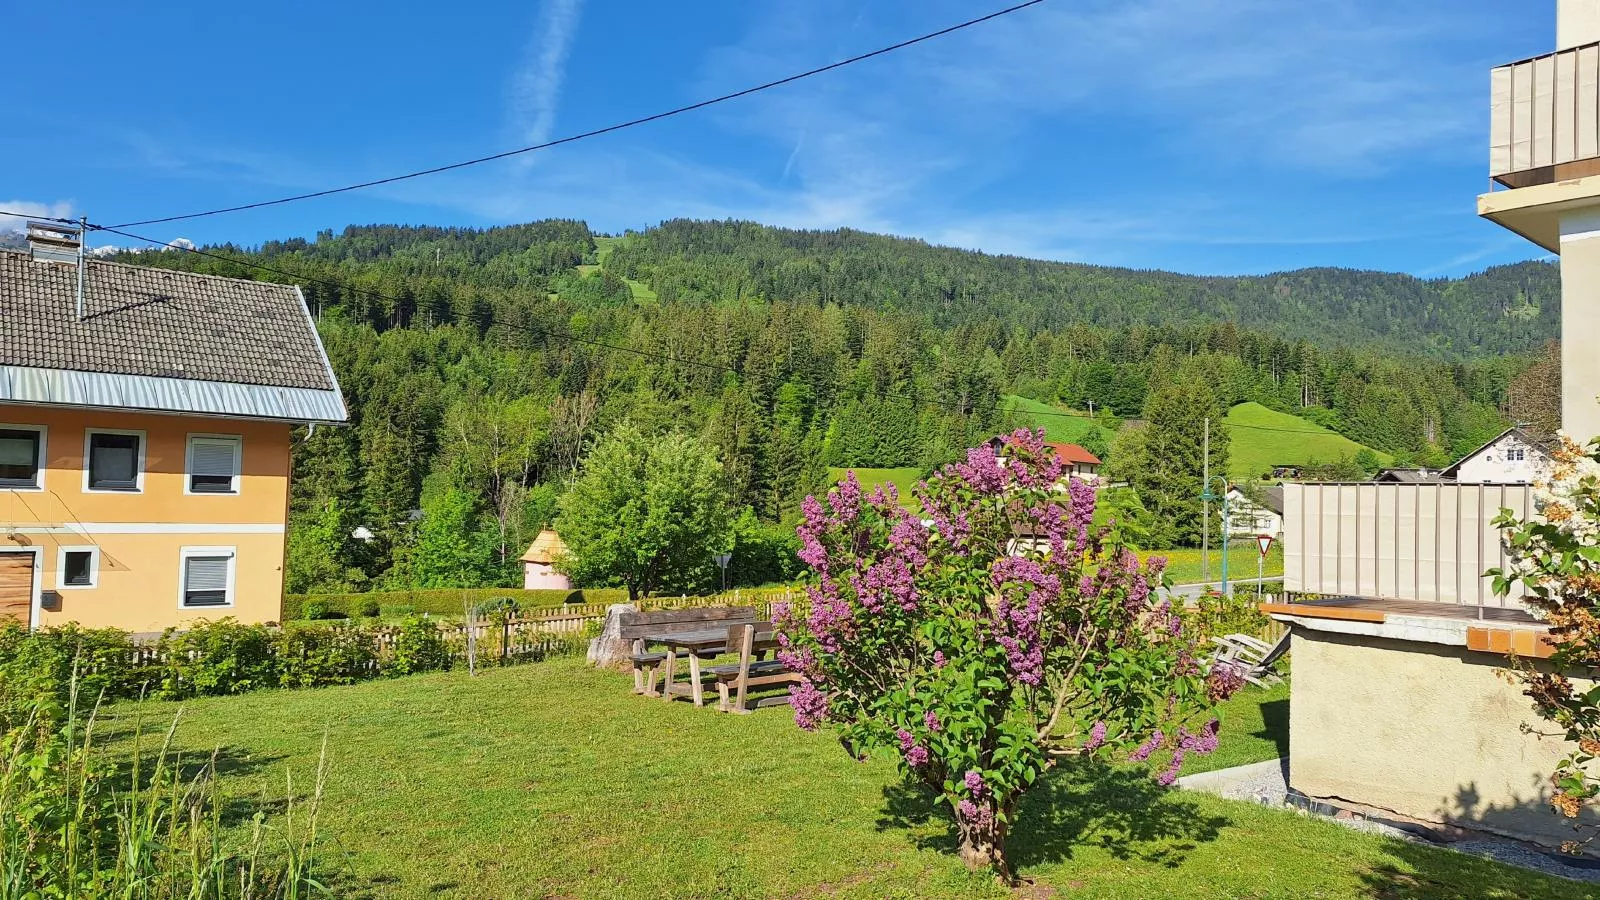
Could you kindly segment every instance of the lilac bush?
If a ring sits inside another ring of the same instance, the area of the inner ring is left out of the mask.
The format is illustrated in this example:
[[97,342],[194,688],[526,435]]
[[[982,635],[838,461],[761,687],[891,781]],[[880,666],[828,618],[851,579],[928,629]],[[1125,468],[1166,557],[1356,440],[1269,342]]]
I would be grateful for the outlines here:
[[1153,557],[1146,566],[1117,540],[1115,527],[1091,531],[1096,491],[1085,481],[1068,477],[1040,434],[1021,429],[1005,439],[999,455],[987,446],[970,450],[966,462],[950,465],[916,489],[928,524],[899,505],[891,484],[866,496],[852,473],[821,501],[807,497],[799,533],[802,558],[815,574],[804,602],[779,611],[781,658],[804,677],[791,691],[797,725],[810,730],[831,724],[857,759],[879,748],[896,754],[906,775],[937,790],[955,815],[964,863],[1009,877],[1004,848],[1019,797],[1049,769],[1067,760],[1147,759],[1158,750],[1171,750],[1171,763],[1158,775],[1163,784],[1174,780],[1185,756],[1216,749],[1217,724],[1209,709],[1240,685],[1233,672],[1206,674],[1197,640],[1156,590],[1165,561]]

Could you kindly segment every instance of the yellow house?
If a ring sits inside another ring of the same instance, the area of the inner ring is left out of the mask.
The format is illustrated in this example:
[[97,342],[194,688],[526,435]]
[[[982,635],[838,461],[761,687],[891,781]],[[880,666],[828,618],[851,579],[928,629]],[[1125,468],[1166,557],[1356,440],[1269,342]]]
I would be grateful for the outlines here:
[[252,623],[281,618],[292,425],[342,422],[348,419],[339,389],[298,287],[83,259],[76,229],[30,225],[30,252],[0,251],[0,614],[39,627],[73,622],[148,633],[202,619],[230,616]]

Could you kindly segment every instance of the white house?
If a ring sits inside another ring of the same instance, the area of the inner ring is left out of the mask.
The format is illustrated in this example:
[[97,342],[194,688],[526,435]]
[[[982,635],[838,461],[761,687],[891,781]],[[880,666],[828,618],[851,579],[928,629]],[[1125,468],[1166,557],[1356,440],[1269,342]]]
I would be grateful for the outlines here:
[[1230,485],[1227,495],[1228,509],[1226,532],[1229,536],[1279,535],[1283,529],[1283,489],[1281,485],[1273,485],[1258,492],[1259,499],[1253,499],[1236,485]]
[[1444,470],[1441,475],[1462,484],[1529,484],[1548,473],[1552,457],[1540,440],[1520,427],[1512,427]]

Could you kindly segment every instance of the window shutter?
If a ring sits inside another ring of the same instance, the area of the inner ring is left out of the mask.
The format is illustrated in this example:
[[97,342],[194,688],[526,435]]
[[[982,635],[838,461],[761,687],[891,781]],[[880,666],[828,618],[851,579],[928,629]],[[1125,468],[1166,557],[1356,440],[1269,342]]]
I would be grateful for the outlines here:
[[228,493],[235,491],[236,462],[239,446],[236,438],[203,438],[197,437],[190,440],[190,490],[195,492]]
[[227,604],[228,568],[231,556],[193,556],[185,559],[185,579],[184,592],[186,605],[222,605]]

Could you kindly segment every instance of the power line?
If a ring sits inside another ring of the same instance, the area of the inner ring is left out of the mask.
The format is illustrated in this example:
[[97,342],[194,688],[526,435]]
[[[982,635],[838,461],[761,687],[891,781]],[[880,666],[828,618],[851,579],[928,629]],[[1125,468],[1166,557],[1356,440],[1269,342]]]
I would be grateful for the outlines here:
[[260,208],[348,192],[445,172],[507,158],[599,136],[691,112],[812,77],[957,32],[1039,4],[1045,0],[1027,0],[1009,7],[875,50],[782,78],[680,107],[541,143],[467,160],[355,184],[251,203],[205,211],[123,223],[114,227],[134,227],[172,222]]
[[[346,283],[296,273],[247,260],[163,241],[123,230],[118,226],[91,225],[90,230],[108,232],[163,248],[178,250],[262,271],[298,281],[314,283],[395,303],[399,299],[377,291],[354,287]],[[541,336],[630,354],[645,358],[743,375],[738,368],[730,365],[642,350],[553,330],[540,326],[526,331]],[[913,395],[881,392],[882,397],[953,410],[964,414],[981,409],[1016,415],[1022,413],[1013,405],[979,405],[968,407],[961,404]],[[1287,429],[1239,423],[1220,422],[1226,427],[1251,429],[1278,433],[1320,436],[1338,436],[1336,432]],[[1031,416],[1049,416],[1061,418],[1094,419],[1093,415],[1081,412],[1036,410],[1026,413]]]

